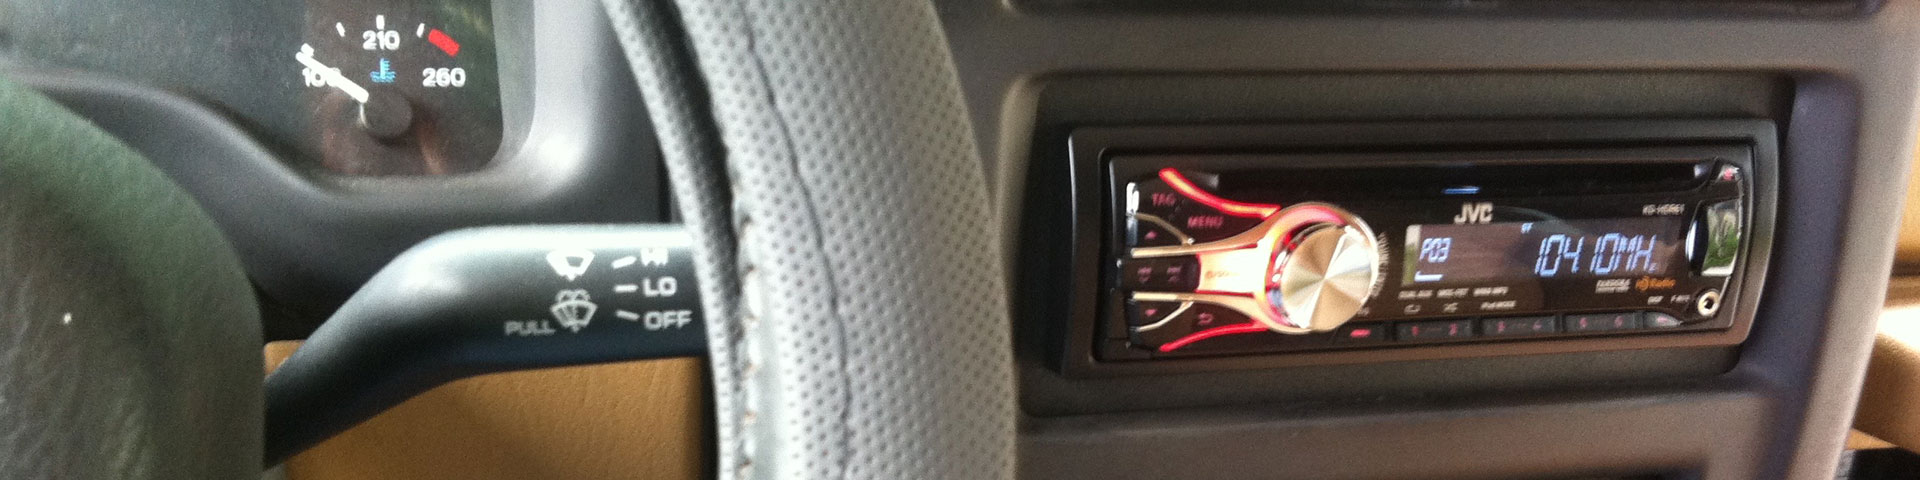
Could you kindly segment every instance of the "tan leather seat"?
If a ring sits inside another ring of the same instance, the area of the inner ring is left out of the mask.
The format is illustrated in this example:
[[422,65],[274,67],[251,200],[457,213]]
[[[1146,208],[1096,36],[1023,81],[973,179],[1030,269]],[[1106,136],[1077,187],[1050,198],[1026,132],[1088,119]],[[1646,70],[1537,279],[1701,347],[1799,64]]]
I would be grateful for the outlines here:
[[1879,333],[1869,365],[1855,422],[1856,430],[1911,450],[1920,450],[1920,277],[1895,277],[1890,284],[1886,309],[1881,318]]
[[[313,480],[603,478],[698,479],[707,476],[708,419],[702,358],[677,358],[504,373],[466,379],[443,385],[412,399],[289,460],[284,469],[288,480]],[[298,342],[274,342],[265,349],[268,369],[276,368],[298,346]]]

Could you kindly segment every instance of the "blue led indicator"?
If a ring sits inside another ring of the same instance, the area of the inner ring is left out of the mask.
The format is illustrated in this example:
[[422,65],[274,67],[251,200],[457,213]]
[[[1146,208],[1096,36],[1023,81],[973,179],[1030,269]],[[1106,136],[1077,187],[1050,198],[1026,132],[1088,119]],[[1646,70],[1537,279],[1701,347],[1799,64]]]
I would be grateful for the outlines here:
[[1444,189],[1442,192],[1448,195],[1470,195],[1479,193],[1481,187],[1475,186],[1461,186],[1459,187],[1453,187]]

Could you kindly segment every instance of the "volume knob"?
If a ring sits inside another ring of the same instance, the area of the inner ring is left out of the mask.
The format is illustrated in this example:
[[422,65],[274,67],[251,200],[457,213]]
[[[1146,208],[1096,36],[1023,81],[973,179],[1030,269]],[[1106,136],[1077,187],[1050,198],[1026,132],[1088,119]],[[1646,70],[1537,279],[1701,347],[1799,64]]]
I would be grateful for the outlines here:
[[1376,242],[1366,225],[1346,212],[1337,210],[1345,224],[1322,223],[1297,230],[1290,244],[1276,250],[1268,282],[1267,299],[1271,306],[1285,316],[1279,322],[1293,328],[1315,331],[1333,330],[1351,319],[1368,300],[1379,277],[1379,255]]

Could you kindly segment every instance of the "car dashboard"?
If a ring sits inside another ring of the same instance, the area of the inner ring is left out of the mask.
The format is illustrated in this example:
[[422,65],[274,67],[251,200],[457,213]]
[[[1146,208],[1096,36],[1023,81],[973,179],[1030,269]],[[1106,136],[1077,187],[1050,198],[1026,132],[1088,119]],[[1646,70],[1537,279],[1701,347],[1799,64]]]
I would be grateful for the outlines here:
[[[1043,478],[1832,478],[1841,457],[1887,288],[1896,235],[1912,157],[1920,5],[1893,1],[1545,1],[935,0],[930,10],[948,53],[987,197],[991,224],[960,227],[990,234],[1006,288],[1006,348],[1016,477]],[[270,366],[285,358],[403,252],[443,232],[494,225],[659,224],[686,220],[664,158],[691,147],[662,143],[660,87],[698,103],[714,92],[677,92],[635,74],[635,39],[616,28],[628,11],[587,0],[66,0],[0,0],[0,72],[49,95],[151,159],[206,210],[233,244],[259,299]],[[459,381],[410,400],[288,462],[288,478],[614,476],[641,471],[694,478],[732,469],[720,465],[709,357],[674,349],[676,359],[509,373]],[[666,328],[667,316],[606,301],[615,294],[675,295],[653,277],[585,294],[555,299],[545,290],[505,336],[578,334],[589,318]],[[395,453],[456,458],[479,449],[522,449],[545,467],[422,467]],[[533,264],[569,281],[619,256],[562,255]],[[698,61],[705,45],[667,30],[668,45]],[[671,452],[638,460],[610,445]],[[567,412],[541,412],[542,398],[566,398]],[[499,441],[424,440],[495,435]],[[575,424],[575,436],[541,430]]]

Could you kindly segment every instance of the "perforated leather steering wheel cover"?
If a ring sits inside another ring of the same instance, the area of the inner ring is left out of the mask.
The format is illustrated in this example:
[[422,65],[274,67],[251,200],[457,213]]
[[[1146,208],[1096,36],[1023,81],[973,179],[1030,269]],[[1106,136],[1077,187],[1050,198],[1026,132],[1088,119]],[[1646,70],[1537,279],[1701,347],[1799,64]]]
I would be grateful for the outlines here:
[[[684,216],[706,245],[701,272],[709,285],[739,285],[738,298],[721,286],[705,290],[709,312],[739,312],[708,318],[716,390],[721,478],[1008,478],[1012,475],[1015,415],[1004,265],[996,241],[996,222],[950,56],[931,4],[921,1],[681,0],[671,8],[642,0],[608,0],[608,7],[648,101]],[[696,65],[697,78],[678,67]]]

